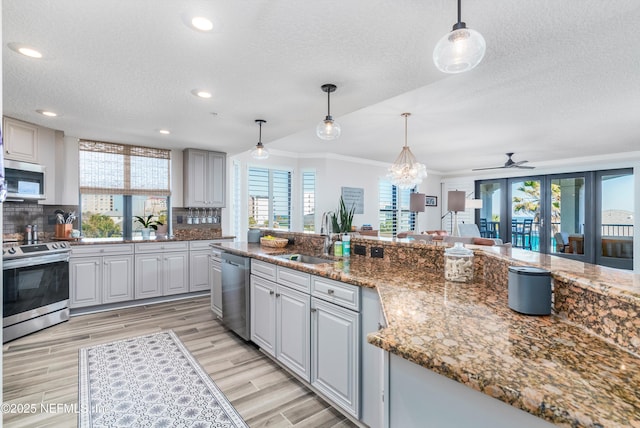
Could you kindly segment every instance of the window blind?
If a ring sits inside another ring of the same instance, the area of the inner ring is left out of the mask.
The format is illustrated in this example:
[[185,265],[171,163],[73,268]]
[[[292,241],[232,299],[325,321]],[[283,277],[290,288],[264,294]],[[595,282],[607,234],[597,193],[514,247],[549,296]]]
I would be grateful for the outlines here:
[[305,231],[315,231],[315,186],[316,176],[315,171],[305,171],[302,173],[303,201],[303,223]]
[[262,227],[277,227],[283,229],[289,229],[291,217],[291,171],[273,170],[263,168],[248,168],[248,194],[249,226]]
[[99,194],[145,195],[152,196],[170,196],[170,150],[87,140],[79,140],[79,175],[80,193]]
[[275,227],[286,229],[290,229],[291,209],[291,173],[287,171],[272,170],[272,180],[273,184],[272,189],[272,199],[273,203],[272,212],[273,214],[272,219]]
[[248,173],[248,194],[249,226],[264,227],[269,227],[269,170],[264,168],[249,168]]

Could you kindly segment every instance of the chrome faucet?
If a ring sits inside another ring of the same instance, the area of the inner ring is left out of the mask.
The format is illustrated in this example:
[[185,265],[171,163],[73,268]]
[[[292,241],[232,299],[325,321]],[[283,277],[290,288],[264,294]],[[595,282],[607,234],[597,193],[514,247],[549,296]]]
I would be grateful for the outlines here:
[[332,211],[327,211],[322,214],[320,234],[324,236],[323,253],[325,255],[329,255],[331,243],[332,226],[331,219]]

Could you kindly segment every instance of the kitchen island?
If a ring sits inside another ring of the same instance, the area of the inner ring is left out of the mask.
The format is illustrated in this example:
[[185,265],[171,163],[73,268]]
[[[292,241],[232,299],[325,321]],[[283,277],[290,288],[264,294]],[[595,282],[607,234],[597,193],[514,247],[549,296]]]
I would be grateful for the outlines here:
[[[236,243],[218,244],[221,249],[359,286],[375,288],[379,294],[387,326],[368,335],[368,342],[387,351],[392,358],[401,358],[559,426],[616,427],[640,427],[640,358],[632,351],[636,337],[627,338],[628,344],[598,335],[590,328],[564,316],[562,311],[549,316],[525,316],[508,308],[503,265],[538,265],[550,269],[558,292],[567,290],[559,284],[596,290],[601,302],[606,297],[619,298],[631,308],[621,316],[634,328],[638,313],[631,312],[640,299],[638,274],[597,267],[552,256],[545,256],[522,250],[499,248],[476,249],[476,281],[469,284],[446,282],[436,266],[441,266],[441,260],[430,265],[422,259],[428,253],[441,258],[443,249],[431,245],[393,242],[385,244],[386,258],[374,259],[364,256],[354,256],[331,263],[311,265],[282,259],[276,256],[292,250],[265,249],[256,244]],[[351,244],[372,244],[363,238],[356,238]],[[391,255],[394,245],[401,251]],[[421,397],[426,404],[430,397]],[[413,252],[421,254],[412,259]]]

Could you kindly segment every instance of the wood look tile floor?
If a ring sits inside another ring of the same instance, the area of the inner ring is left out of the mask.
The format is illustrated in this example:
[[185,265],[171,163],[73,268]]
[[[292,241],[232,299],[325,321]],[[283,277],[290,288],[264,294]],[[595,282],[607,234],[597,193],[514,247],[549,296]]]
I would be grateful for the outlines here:
[[[38,407],[35,413],[3,413],[4,427],[72,427],[77,425],[77,415],[55,406],[76,405],[78,396],[78,348],[94,345],[169,329],[173,330],[242,416],[250,427],[356,427],[352,422],[253,346],[246,343],[229,331],[215,318],[209,307],[209,296],[72,317],[70,321],[13,341],[3,346],[3,402],[16,405],[33,404]],[[41,412],[40,403],[51,404],[50,412]]]

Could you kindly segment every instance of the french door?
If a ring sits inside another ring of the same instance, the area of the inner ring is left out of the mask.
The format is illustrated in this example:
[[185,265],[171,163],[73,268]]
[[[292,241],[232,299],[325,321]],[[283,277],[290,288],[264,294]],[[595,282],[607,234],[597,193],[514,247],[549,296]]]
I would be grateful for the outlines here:
[[511,242],[513,246],[596,264],[632,270],[633,262],[633,208],[634,204],[633,169],[617,170],[573,173],[477,181],[476,193],[483,201],[483,205],[476,215],[476,223],[486,229],[487,236],[499,238],[506,242]]

